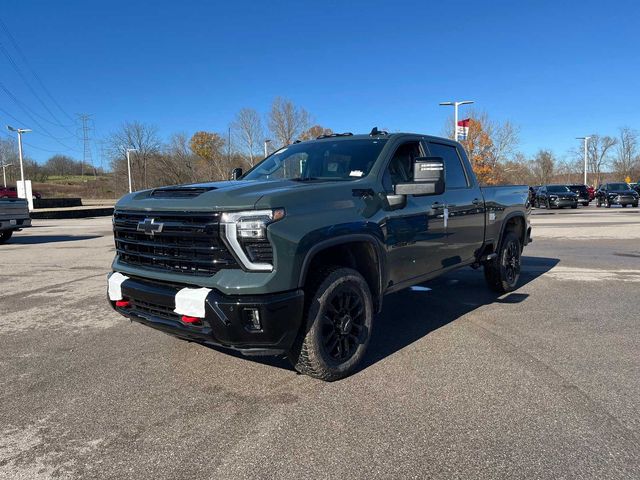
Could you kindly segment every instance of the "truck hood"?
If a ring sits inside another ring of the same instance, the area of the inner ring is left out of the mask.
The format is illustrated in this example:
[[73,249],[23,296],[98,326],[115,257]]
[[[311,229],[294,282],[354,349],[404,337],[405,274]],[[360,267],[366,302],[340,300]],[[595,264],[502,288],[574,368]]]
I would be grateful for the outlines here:
[[116,209],[125,210],[166,210],[205,211],[229,211],[256,208],[257,204],[261,203],[260,208],[264,208],[266,202],[260,202],[262,198],[283,200],[293,194],[299,198],[297,194],[300,190],[316,191],[336,188],[336,184],[349,184],[349,189],[353,182],[303,182],[288,180],[256,181],[243,180],[191,184],[157,188],[131,193],[121,198],[116,205]]

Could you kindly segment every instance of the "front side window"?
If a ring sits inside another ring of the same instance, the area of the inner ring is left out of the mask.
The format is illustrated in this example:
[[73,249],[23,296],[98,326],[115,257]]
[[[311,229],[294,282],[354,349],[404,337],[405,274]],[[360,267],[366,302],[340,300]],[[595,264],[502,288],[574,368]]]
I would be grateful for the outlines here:
[[419,142],[415,141],[402,144],[397,148],[384,173],[383,180],[383,186],[386,192],[394,192],[394,186],[400,183],[407,183],[413,181],[413,170],[414,160],[422,155],[421,154]]
[[469,186],[466,174],[463,168],[461,160],[454,146],[439,143],[429,142],[428,146],[431,155],[435,157],[439,157],[443,158],[445,165],[445,185],[447,189],[452,188],[465,188]]
[[264,160],[242,177],[243,180],[278,180],[276,179],[329,181],[338,180],[355,180],[368,174],[378,157],[387,140],[374,138],[375,139],[344,139],[333,141],[316,141],[294,144],[279,150]]

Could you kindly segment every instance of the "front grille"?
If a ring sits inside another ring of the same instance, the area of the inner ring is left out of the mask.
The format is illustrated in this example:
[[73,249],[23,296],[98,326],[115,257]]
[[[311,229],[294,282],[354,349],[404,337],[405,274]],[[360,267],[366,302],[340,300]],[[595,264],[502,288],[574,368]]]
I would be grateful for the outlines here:
[[[147,212],[115,211],[114,216],[114,234],[116,247],[121,263],[148,269],[198,276],[210,276],[222,269],[235,269],[240,268],[220,237],[220,213],[165,212]],[[147,233],[138,230],[138,224],[150,223],[153,218],[154,231]],[[160,231],[158,224],[163,224]]]

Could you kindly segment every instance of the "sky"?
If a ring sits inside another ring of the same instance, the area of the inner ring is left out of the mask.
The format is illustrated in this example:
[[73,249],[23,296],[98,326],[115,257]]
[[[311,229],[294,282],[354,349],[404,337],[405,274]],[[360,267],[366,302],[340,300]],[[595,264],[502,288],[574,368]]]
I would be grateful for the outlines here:
[[[104,139],[126,121],[139,121],[156,126],[163,139],[179,131],[189,135],[199,130],[225,132],[239,108],[251,107],[266,115],[275,96],[285,97],[309,111],[316,123],[339,132],[367,133],[373,127],[441,135],[452,108],[438,106],[440,101],[471,100],[497,122],[511,121],[520,128],[520,150],[530,156],[541,148],[550,148],[561,158],[580,143],[575,137],[593,133],[615,135],[621,125],[640,129],[640,52],[637,27],[640,23],[639,2],[567,1],[466,1],[444,2],[422,1],[271,1],[267,2],[71,0],[62,1],[1,0],[0,18],[7,29],[0,29],[0,136],[6,135],[6,124],[34,129],[25,136],[25,154],[41,162],[58,152],[82,159],[82,144],[76,114],[92,114],[92,139]],[[92,145],[94,165],[100,166],[98,143]],[[7,30],[19,46],[16,51]]]

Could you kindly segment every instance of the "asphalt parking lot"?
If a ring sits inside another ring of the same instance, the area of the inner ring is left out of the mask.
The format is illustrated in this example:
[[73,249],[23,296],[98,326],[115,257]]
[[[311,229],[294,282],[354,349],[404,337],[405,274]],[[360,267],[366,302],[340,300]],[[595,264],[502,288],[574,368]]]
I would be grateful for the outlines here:
[[181,341],[117,316],[105,303],[106,277],[114,251],[110,218],[37,221],[0,250],[0,478],[17,479],[62,478],[488,478],[638,478],[640,466],[640,324],[638,319],[640,280],[640,210],[587,208],[533,212],[533,244],[525,249],[521,288],[500,298],[486,289],[482,272],[465,269],[416,288],[387,297],[383,313],[376,318],[374,336],[364,369],[348,379],[328,384],[298,375],[281,359],[249,359]]

